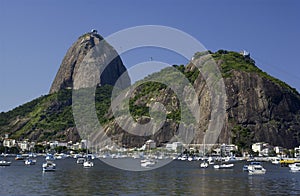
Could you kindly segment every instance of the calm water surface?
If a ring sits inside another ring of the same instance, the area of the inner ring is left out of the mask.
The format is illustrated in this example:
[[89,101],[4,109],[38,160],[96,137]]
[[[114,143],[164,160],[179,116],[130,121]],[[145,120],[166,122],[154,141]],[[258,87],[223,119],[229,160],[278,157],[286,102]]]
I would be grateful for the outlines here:
[[133,172],[120,170],[109,166],[95,158],[93,168],[85,169],[80,165],[76,164],[75,159],[71,158],[55,161],[58,169],[54,172],[49,172],[43,173],[41,166],[43,162],[44,158],[38,158],[37,164],[32,166],[25,166],[23,161],[13,161],[12,165],[8,167],[0,167],[0,195],[300,195],[300,173],[293,173],[289,172],[289,168],[282,167],[268,163],[264,163],[264,167],[268,170],[265,175],[250,176],[241,170],[244,163],[236,163],[234,169],[228,170],[214,170],[212,167],[207,169],[199,169],[200,162],[174,161],[164,167],[154,170],[143,172]]

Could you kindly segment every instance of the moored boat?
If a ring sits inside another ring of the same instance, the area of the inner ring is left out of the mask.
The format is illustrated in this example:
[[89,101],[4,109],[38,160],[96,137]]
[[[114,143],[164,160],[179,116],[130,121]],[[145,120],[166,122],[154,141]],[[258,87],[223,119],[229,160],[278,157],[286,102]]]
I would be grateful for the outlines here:
[[200,168],[207,168],[209,164],[208,163],[204,161],[205,162],[200,163]]
[[153,160],[151,159],[144,159],[142,160],[141,161],[141,167],[142,167],[148,168],[153,166],[157,163]]
[[42,164],[43,171],[46,172],[51,171],[55,171],[56,169],[56,164],[54,162],[50,161],[46,161],[46,162]]
[[89,160],[85,160],[83,164],[84,169],[85,168],[89,168],[94,166],[93,162]]
[[250,175],[257,174],[264,174],[266,173],[266,169],[264,168],[263,167],[260,162],[251,162],[249,166],[248,164],[248,171]]
[[0,160],[0,166],[10,166],[11,164],[11,162],[9,161],[4,160]]
[[300,172],[300,163],[293,163],[295,164],[290,164],[289,167],[291,172]]
[[50,154],[47,154],[45,158],[46,161],[54,161],[55,159],[54,155]]
[[85,159],[81,157],[82,158],[78,158],[76,161],[77,164],[83,164],[85,161]]
[[18,154],[17,156],[16,154],[15,160],[24,160],[24,157],[23,156]]
[[224,164],[217,164],[213,166],[215,169],[230,169],[234,167],[234,164],[232,163],[228,164],[222,163]]
[[35,165],[36,161],[36,159],[29,159],[31,158],[25,160],[25,165]]

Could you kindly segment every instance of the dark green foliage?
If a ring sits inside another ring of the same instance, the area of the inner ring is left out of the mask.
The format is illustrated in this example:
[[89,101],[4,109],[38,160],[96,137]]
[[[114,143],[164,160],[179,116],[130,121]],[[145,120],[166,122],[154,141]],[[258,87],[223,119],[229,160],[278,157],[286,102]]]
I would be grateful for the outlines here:
[[[38,141],[48,140],[55,139],[63,140],[65,136],[59,133],[66,130],[70,127],[75,127],[75,123],[73,118],[72,107],[72,90],[62,90],[57,93],[52,94],[41,97],[23,105],[18,107],[13,110],[6,113],[0,113],[0,132],[6,133],[10,133],[10,137],[16,139],[26,138],[31,132],[39,130],[41,134],[38,139]],[[111,86],[98,87],[95,93],[96,107],[98,118],[99,116],[100,123],[104,123],[108,120],[104,116],[108,111],[110,104],[110,99],[112,88]],[[24,121],[24,125],[15,132],[10,132],[12,122],[16,121],[15,118],[25,119],[29,119],[26,121]]]
[[243,127],[239,125],[235,125],[237,126],[234,126],[231,132],[232,134],[232,143],[238,146],[239,149],[251,149],[251,145],[253,142],[254,136],[252,132],[247,128]]
[[187,78],[192,85],[194,82],[197,78],[199,74],[199,69],[195,69],[195,71],[186,71],[185,66],[183,65],[173,65],[173,67],[177,69],[182,73],[183,73],[186,78]]
[[96,90],[95,97],[95,105],[98,118],[100,123],[103,124],[107,122],[112,119],[109,119],[105,116],[108,112],[110,106],[111,100],[111,96],[113,88],[113,87],[109,85],[105,85],[100,87],[99,86]]
[[45,96],[43,96],[41,97],[36,99],[30,102],[29,102],[17,107],[14,109],[5,113],[6,112],[1,112],[0,115],[0,126],[7,125],[9,123],[9,119],[13,118],[14,117],[19,116],[21,117],[28,113],[32,111],[35,106],[43,100]]
[[[150,117],[149,109],[150,108],[145,105],[150,102],[150,99],[159,95],[159,91],[163,89],[166,89],[166,85],[162,84],[158,82],[145,82],[137,87],[135,90],[135,92],[134,96],[130,98],[129,103],[129,109],[132,116],[136,119],[142,116],[146,116]],[[138,104],[136,103],[139,99],[139,103]]]
[[282,81],[269,75],[265,72],[264,72],[255,65],[255,61],[249,57],[245,57],[241,54],[236,52],[223,50],[219,50],[218,52],[212,54],[212,56],[215,60],[216,62],[221,61],[221,69],[222,75],[224,78],[231,77],[232,75],[232,71],[234,70],[247,72],[251,72],[259,74],[260,76],[265,78],[292,92],[299,95],[299,94],[296,89],[289,86],[289,85]]

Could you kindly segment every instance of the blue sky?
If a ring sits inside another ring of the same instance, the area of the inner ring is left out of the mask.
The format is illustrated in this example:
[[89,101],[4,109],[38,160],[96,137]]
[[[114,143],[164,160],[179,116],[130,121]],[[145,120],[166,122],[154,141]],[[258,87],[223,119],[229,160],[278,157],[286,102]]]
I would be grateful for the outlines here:
[[[300,27],[299,23],[300,15],[300,3],[296,0],[256,0],[252,1],[232,0],[197,1],[159,0],[125,0],[121,1],[105,0],[25,0],[0,0],[0,85],[1,92],[0,101],[0,111],[7,111],[15,107],[47,93],[63,58],[67,50],[78,37],[94,28],[104,37],[123,29],[140,25],[164,25],[179,29],[191,35],[197,39],[208,49],[214,51],[221,49],[240,51],[244,49],[249,51],[259,67],[263,70],[289,84],[300,91],[300,69],[299,65]],[[157,51],[149,50],[134,51],[130,54],[122,56],[124,64],[129,67],[135,63],[148,60],[149,56],[158,55]],[[178,64],[187,63],[184,59],[170,55],[163,55],[163,60],[171,64]]]

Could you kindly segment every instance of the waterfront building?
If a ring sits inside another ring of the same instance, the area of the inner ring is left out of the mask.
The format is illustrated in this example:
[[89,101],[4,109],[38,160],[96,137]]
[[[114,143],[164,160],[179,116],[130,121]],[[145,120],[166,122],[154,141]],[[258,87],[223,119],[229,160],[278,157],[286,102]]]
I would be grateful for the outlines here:
[[146,149],[152,149],[156,148],[156,142],[153,140],[148,140],[147,142],[146,140],[145,146],[146,144]]
[[7,138],[3,140],[3,146],[5,147],[12,148],[10,147],[15,147],[16,145],[16,141],[13,139],[9,139]]
[[270,145],[268,143],[258,142],[259,143],[255,143],[252,145],[252,149],[254,152],[258,152],[259,154],[259,156],[268,156],[269,153],[272,149]]
[[296,158],[300,158],[300,146],[295,148],[294,149],[294,155]]
[[276,154],[278,155],[282,155],[284,152],[284,148],[279,146],[276,146],[273,148]]
[[224,156],[232,156],[232,154],[233,152],[238,150],[238,147],[236,145],[230,144],[223,144],[220,146],[221,154]]

